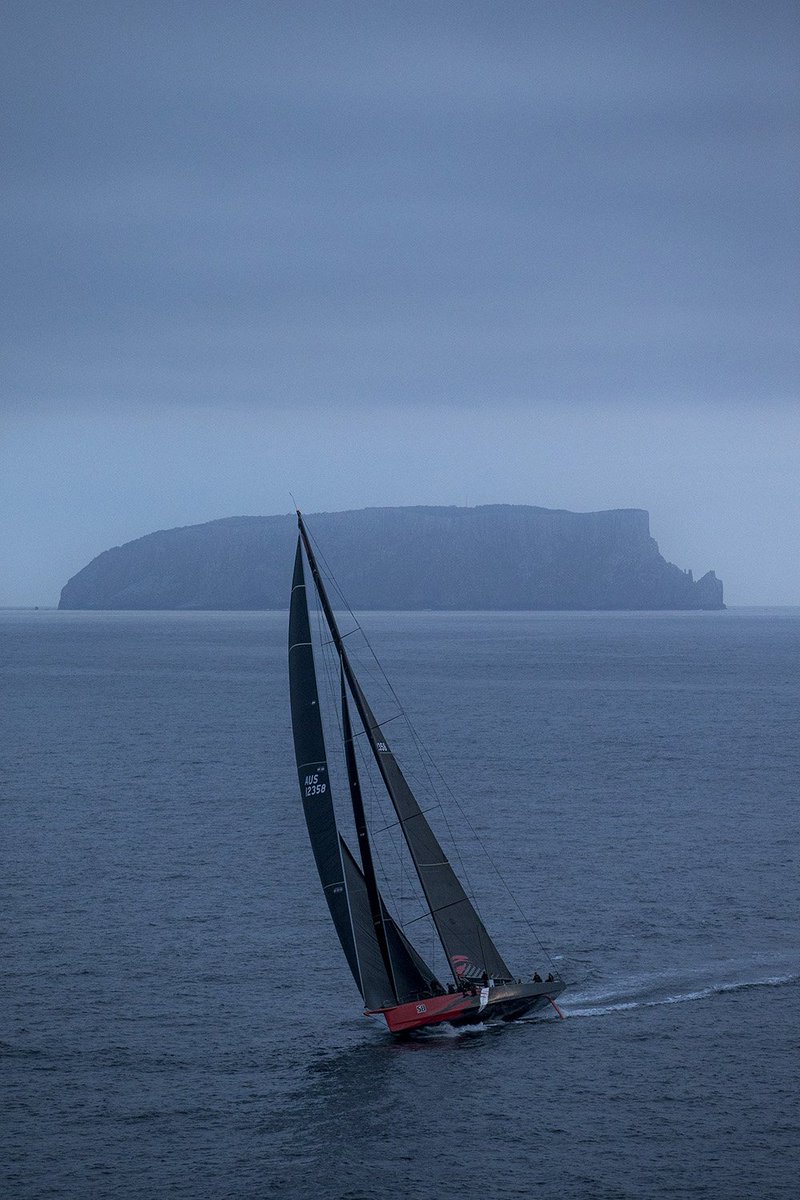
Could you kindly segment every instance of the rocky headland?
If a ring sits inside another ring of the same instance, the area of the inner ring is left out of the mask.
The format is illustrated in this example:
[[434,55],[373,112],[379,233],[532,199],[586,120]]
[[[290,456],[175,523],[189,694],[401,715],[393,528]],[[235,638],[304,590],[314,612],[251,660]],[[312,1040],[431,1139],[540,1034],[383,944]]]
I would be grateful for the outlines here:
[[[648,512],[634,509],[579,513],[528,506],[488,505],[475,507],[422,507],[374,508],[308,515],[307,523],[351,606],[360,609],[563,610],[724,609],[722,584],[711,570],[699,579],[664,559],[649,531]],[[100,554],[68,581],[61,593],[59,608],[85,610],[132,609],[240,610],[287,608],[296,530],[295,515],[261,517],[235,517],[155,532]]]

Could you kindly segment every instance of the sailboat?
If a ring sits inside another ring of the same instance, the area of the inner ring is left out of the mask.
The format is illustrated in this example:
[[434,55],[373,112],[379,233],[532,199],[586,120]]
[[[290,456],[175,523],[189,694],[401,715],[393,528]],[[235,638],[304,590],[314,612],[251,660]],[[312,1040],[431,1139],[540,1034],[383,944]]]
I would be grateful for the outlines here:
[[[365,1016],[383,1016],[391,1033],[400,1034],[445,1023],[457,1026],[495,1020],[511,1020],[553,1004],[565,985],[552,971],[544,982],[537,973],[525,981],[515,979],[462,885],[419,804],[391,748],[386,728],[377,720],[357,678],[336,619],[302,515],[297,510],[298,534],[291,593],[289,629],[289,669],[291,714],[300,791],[311,844],[327,904],[346,959],[365,1004]],[[414,946],[384,900],[377,877],[356,752],[356,738],[363,735],[395,814],[453,980],[445,987]],[[304,565],[305,556],[319,603],[338,660],[340,720],[344,760],[357,841],[354,852],[337,827],[320,704]],[[355,710],[358,727],[354,733],[351,703]]]

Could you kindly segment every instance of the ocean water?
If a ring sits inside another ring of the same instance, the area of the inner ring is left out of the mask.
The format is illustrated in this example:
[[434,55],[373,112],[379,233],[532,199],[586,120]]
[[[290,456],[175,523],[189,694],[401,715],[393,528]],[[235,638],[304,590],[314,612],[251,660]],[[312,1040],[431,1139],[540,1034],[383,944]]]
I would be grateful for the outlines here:
[[[437,1194],[527,1197],[550,1191],[562,1198],[794,1198],[798,1193],[800,1025],[800,738],[800,610],[735,610],[711,614],[366,614],[361,621],[447,786],[486,849],[463,852],[487,924],[517,972],[556,962],[569,984],[558,1016],[460,1032],[447,1028],[398,1042],[362,1011],[322,901],[297,795],[288,712],[284,614],[0,613],[3,736],[0,765],[2,904],[0,1195],[15,1199],[320,1197],[324,1200],[425,1200]],[[544,949],[531,941],[516,904],[531,918]],[[490,863],[501,865],[516,902],[500,886]]]

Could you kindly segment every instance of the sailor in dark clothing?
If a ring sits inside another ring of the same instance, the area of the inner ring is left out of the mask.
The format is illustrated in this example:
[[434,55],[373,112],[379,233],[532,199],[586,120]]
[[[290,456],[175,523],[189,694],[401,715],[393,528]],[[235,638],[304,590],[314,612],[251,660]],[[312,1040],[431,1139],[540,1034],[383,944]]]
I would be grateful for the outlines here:
[[489,984],[489,977],[487,971],[484,971],[481,977],[481,985],[486,988]]
[[534,982],[540,982],[542,981],[541,977],[538,972],[535,972],[532,978]]
[[550,972],[547,977],[547,982],[554,982],[554,976]]

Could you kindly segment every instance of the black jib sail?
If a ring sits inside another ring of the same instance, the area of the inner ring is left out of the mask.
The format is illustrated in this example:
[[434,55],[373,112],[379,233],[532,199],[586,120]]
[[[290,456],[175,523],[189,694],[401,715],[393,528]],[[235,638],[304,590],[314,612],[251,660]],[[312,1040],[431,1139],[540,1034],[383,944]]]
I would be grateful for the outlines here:
[[[417,998],[431,985],[432,973],[391,917],[371,875],[370,884],[338,831],[331,792],[317,686],[300,539],[294,569],[289,626],[289,671],[292,720],[297,767],[304,812],[317,867],[333,921],[357,985],[369,1008],[381,1008]],[[350,775],[351,787],[355,765],[353,761]],[[380,941],[375,929],[380,928]]]
[[497,979],[511,979],[511,973],[488,934],[417,802],[360,687],[348,658],[302,519],[298,513],[300,533],[325,618],[337,649],[344,675],[379,770],[397,815],[434,922],[456,980],[478,979],[484,973]]

